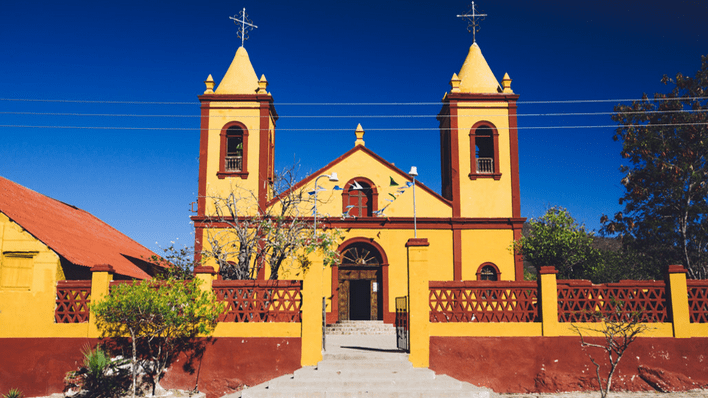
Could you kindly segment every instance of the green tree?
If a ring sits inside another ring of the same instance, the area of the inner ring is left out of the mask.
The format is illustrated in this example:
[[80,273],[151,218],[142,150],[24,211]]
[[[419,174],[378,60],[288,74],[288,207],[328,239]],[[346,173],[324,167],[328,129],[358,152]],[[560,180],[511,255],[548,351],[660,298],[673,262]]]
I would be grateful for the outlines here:
[[216,325],[217,318],[224,309],[223,304],[217,303],[214,295],[210,292],[200,291],[198,279],[188,281],[171,280],[159,281],[142,281],[117,285],[112,288],[111,293],[99,302],[91,304],[91,309],[95,313],[98,327],[108,336],[120,339],[127,335],[130,339],[132,355],[132,393],[134,398],[137,385],[137,374],[139,367],[144,370],[152,381],[153,395],[165,370],[178,353],[193,348],[191,338],[210,333]]
[[617,105],[612,119],[619,124],[613,139],[623,142],[621,154],[630,164],[620,168],[625,175],[622,181],[626,191],[618,202],[625,207],[612,218],[602,216],[602,234],[619,234],[628,248],[641,255],[649,262],[661,267],[674,263],[684,264],[691,278],[708,278],[708,128],[707,98],[708,94],[708,56],[702,56],[702,67],[693,78],[678,73],[675,78],[663,77],[662,83],[674,86],[668,94],[657,93],[652,100],[645,94],[641,100],[628,105]]
[[577,223],[566,209],[559,207],[551,207],[541,218],[528,220],[530,229],[529,234],[514,243],[514,249],[537,268],[544,266],[553,266],[559,271],[559,277],[563,279],[580,278],[588,274],[588,269],[598,257],[598,251],[592,247],[592,234],[587,232],[584,226]]

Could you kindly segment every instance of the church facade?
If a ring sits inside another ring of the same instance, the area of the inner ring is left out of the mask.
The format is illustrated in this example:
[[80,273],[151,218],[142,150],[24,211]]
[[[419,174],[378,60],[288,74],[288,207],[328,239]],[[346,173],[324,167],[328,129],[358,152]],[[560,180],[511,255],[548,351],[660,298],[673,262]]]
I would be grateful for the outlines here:
[[[439,281],[485,280],[523,280],[523,260],[511,251],[512,242],[520,237],[524,220],[520,213],[518,149],[516,110],[517,95],[511,90],[511,79],[505,75],[500,86],[476,43],[471,47],[463,65],[450,81],[451,90],[443,97],[439,114],[442,193],[435,192],[375,153],[375,148],[366,147],[362,126],[356,128],[353,147],[292,187],[309,191],[324,189],[317,204],[317,228],[339,228],[343,238],[339,247],[341,262],[336,266],[324,267],[322,296],[327,299],[327,323],[343,320],[382,320],[390,324],[394,321],[396,297],[407,296],[408,282],[406,241],[414,236],[428,240],[432,257],[430,273]],[[250,203],[240,208],[244,217],[280,204],[273,191],[277,112],[264,75],[258,78],[244,47],[240,47],[218,87],[210,75],[206,82],[206,91],[201,96],[201,122],[198,207],[194,220],[196,252],[207,248],[209,235],[229,226],[208,222],[217,210],[208,198],[228,196],[236,188],[249,194]],[[295,279],[303,277],[295,270],[283,270],[280,279]],[[311,202],[301,209],[305,219],[313,222]],[[270,278],[266,269],[258,273],[257,278]],[[207,261],[202,265],[219,266]]]

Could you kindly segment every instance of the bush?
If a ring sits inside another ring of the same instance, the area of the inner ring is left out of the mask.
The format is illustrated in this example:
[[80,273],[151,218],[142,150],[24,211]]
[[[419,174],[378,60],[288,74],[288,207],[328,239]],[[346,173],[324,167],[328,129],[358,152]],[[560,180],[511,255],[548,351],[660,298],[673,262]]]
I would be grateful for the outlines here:
[[129,372],[120,367],[128,362],[125,360],[117,360],[111,359],[109,354],[98,346],[93,350],[87,345],[82,350],[84,357],[83,365],[79,370],[68,372],[65,379],[66,384],[70,388],[79,388],[82,392],[82,396],[94,398],[111,397],[121,395],[125,390],[126,385],[129,381]]
[[12,388],[14,389],[10,389],[8,393],[2,395],[2,398],[23,398],[24,396],[24,394],[18,389]]

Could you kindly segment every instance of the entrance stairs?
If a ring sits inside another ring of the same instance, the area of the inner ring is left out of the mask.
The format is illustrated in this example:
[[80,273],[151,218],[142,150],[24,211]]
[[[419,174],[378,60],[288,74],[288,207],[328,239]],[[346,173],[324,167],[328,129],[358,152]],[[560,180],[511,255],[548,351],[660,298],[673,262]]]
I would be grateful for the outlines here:
[[390,324],[386,324],[382,321],[340,321],[338,322],[327,326],[326,331],[327,336],[334,335],[395,335],[396,331],[394,326]]
[[428,398],[443,397],[456,398],[461,397],[488,398],[496,396],[491,390],[478,387],[457,380],[445,375],[437,375],[432,370],[423,368],[413,368],[406,353],[396,349],[396,336],[379,334],[371,335],[358,334],[336,335],[328,335],[326,337],[326,350],[323,355],[323,360],[315,367],[304,367],[289,375],[285,375],[235,394],[228,395],[222,398],[235,398],[239,396],[243,398],[282,398],[289,397],[336,398],[364,397],[387,398]]

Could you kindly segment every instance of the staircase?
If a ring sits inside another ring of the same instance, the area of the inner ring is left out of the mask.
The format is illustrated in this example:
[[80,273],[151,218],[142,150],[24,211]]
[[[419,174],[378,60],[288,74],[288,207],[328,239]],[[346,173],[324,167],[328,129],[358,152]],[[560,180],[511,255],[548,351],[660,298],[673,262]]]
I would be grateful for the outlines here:
[[334,335],[395,335],[396,331],[394,326],[390,324],[386,324],[381,321],[340,321],[338,322],[327,326],[326,331],[327,336]]
[[[375,334],[371,335],[357,334],[347,326],[343,326],[345,335],[327,335],[327,350],[322,361],[315,367],[306,367],[299,369],[292,375],[285,375],[262,384],[240,392],[242,398],[260,398],[311,397],[316,398],[349,397],[405,398],[464,397],[488,398],[494,395],[491,390],[480,388],[444,375],[436,375],[431,369],[413,368],[406,353],[397,350],[395,344],[395,334]],[[237,398],[238,393],[229,395],[223,398]]]

